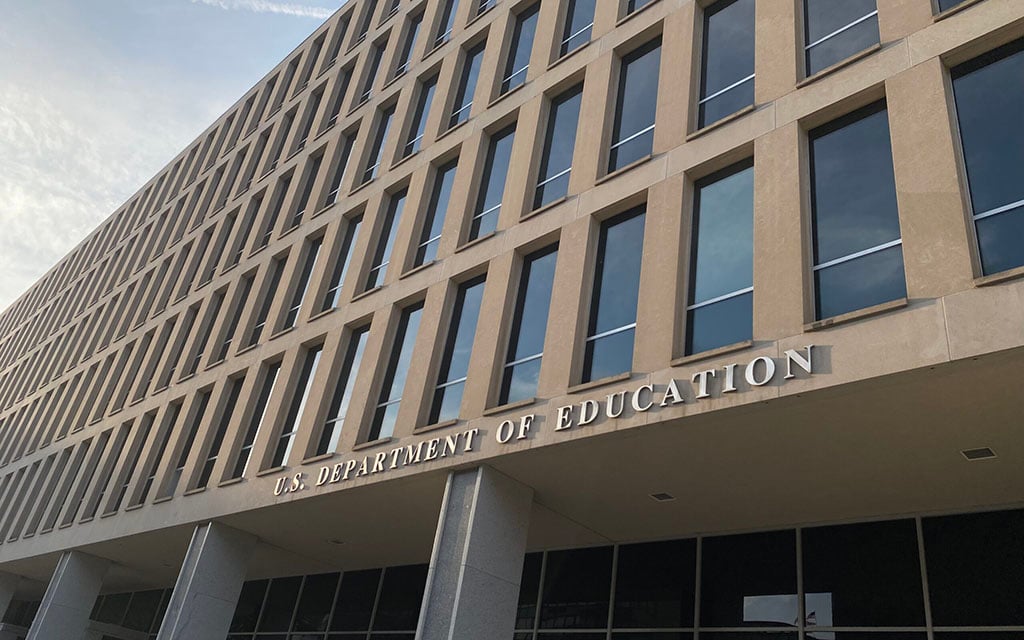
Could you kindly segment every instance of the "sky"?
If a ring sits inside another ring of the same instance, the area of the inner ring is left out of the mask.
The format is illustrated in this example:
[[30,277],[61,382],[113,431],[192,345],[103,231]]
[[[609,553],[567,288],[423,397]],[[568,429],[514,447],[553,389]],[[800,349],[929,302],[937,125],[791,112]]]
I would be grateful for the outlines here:
[[344,3],[339,0],[0,0],[0,171],[0,310],[5,309],[190,143]]

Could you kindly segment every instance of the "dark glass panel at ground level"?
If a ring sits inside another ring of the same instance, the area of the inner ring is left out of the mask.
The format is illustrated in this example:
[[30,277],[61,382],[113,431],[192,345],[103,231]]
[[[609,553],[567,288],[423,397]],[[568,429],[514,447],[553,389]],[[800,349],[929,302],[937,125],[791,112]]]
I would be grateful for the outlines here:
[[328,626],[339,578],[339,573],[330,573],[309,576],[305,579],[292,630],[304,632],[315,631],[326,631]]
[[543,557],[543,553],[532,553],[525,556],[518,603],[515,629],[532,629],[535,622],[538,601],[540,590],[540,581]]
[[364,631],[369,629],[377,589],[380,582],[381,570],[377,569],[344,573],[335,604],[335,609],[330,628],[331,631]]
[[818,632],[808,631],[805,637],[809,640],[927,640],[927,632],[880,632],[846,631],[833,632],[819,631]]
[[786,626],[795,625],[799,618],[796,567],[796,535],[793,530],[707,538],[702,541],[701,597],[700,621],[702,627]]
[[232,622],[229,629],[232,632],[250,632],[255,631],[269,580],[258,580],[244,583],[241,592]]
[[399,567],[393,567],[386,569],[377,604],[373,625],[374,631],[407,631],[416,629],[427,575],[427,565],[410,565]]
[[267,595],[258,627],[259,632],[285,632],[289,631],[302,580],[301,576],[296,577],[272,579]]
[[546,629],[585,629],[604,628],[607,624],[612,566],[613,547],[593,548],[550,552],[547,557],[544,580],[539,627]]
[[696,541],[692,539],[620,546],[618,553],[615,587],[615,604],[612,625],[615,629],[640,628],[644,629],[692,627],[694,620],[696,553]]

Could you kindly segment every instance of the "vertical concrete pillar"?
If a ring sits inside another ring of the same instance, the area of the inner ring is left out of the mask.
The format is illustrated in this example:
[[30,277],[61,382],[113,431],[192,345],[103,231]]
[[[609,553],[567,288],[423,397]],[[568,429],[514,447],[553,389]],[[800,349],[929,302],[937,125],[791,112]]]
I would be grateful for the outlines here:
[[513,631],[532,500],[533,490],[487,467],[450,473],[439,521],[415,640],[508,640]]
[[52,640],[58,638],[69,640],[81,640],[85,635],[90,613],[102,586],[103,578],[109,565],[109,561],[77,551],[66,551],[61,557],[50,581],[27,637],[28,640]]
[[158,640],[221,640],[227,635],[246,573],[248,561],[256,542],[255,536],[217,523],[210,522],[197,526],[173,591],[158,634]]

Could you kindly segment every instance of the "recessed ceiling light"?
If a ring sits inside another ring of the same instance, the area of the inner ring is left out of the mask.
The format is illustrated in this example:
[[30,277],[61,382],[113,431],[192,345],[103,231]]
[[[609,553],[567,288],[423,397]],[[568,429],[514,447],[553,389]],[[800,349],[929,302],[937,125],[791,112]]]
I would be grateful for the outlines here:
[[661,492],[649,494],[653,500],[660,502],[674,501],[676,498],[672,495],[668,493]]
[[988,447],[984,447],[980,448],[962,450],[961,453],[967,461],[976,461],[996,458],[997,456],[994,450]]

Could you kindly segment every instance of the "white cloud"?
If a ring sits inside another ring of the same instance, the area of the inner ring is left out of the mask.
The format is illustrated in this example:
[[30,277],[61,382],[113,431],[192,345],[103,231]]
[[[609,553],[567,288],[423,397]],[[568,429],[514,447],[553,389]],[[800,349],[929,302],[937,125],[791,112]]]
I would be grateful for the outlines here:
[[194,3],[212,6],[227,10],[244,10],[259,13],[274,13],[299,17],[314,18],[322,20],[327,18],[334,13],[332,9],[287,2],[274,2],[266,0],[190,0]]

